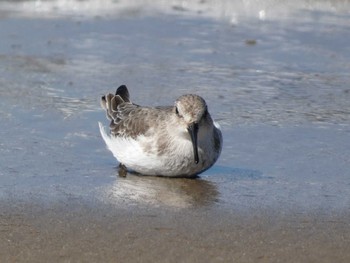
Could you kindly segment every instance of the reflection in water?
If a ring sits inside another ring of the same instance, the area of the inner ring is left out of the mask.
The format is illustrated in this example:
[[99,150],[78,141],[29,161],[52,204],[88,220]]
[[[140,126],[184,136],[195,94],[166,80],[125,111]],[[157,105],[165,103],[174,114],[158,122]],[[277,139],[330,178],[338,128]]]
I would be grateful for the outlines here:
[[161,205],[172,207],[182,208],[209,205],[217,200],[218,192],[217,187],[211,182],[201,179],[169,178],[144,176],[140,176],[129,174],[124,178],[118,176],[114,183],[104,190],[105,198],[115,203],[130,202],[144,203],[158,206]]

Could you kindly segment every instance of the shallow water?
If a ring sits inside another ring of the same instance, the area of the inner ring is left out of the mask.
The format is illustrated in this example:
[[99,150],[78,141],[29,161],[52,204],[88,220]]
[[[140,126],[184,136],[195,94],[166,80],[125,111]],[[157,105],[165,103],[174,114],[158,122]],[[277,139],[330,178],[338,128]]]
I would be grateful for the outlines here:
[[[210,218],[222,212],[230,222],[230,214],[246,215],[260,213],[336,217],[339,228],[347,224],[350,206],[350,88],[349,7],[339,2],[317,2],[309,8],[298,2],[291,13],[282,8],[265,9],[248,7],[242,17],[227,11],[239,10],[240,2],[235,6],[220,7],[208,1],[200,13],[193,1],[169,6],[157,3],[146,10],[138,5],[109,8],[105,6],[84,7],[86,3],[75,2],[83,11],[79,12],[63,5],[63,1],[49,1],[38,9],[29,8],[26,1],[10,5],[6,2],[1,2],[0,37],[0,154],[0,198],[2,205],[14,203],[26,207],[28,202],[38,207],[67,206],[65,212],[74,211],[69,204],[84,204],[93,209],[126,209],[126,214],[135,209],[147,209],[170,214],[180,210],[191,214],[187,220],[205,215]],[[117,163],[106,149],[98,131],[97,121],[107,121],[99,105],[100,96],[115,89],[119,84],[127,84],[134,102],[145,105],[170,105],[182,93],[197,93],[206,99],[212,116],[221,124],[224,137],[224,148],[218,163],[196,180],[158,178],[129,175],[124,179],[117,176]],[[50,8],[50,4],[62,3],[62,7]],[[274,1],[258,2],[264,6]],[[349,235],[344,229],[347,243]]]

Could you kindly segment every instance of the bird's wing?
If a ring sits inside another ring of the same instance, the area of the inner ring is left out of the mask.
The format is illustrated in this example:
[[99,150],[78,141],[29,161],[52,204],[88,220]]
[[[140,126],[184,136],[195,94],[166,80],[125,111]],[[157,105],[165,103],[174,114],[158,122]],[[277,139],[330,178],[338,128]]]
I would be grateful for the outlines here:
[[121,85],[117,90],[115,95],[111,94],[107,94],[101,98],[101,105],[106,111],[107,118],[111,120],[110,127],[111,133],[115,136],[125,136],[134,138],[141,134],[145,135],[149,129],[151,125],[153,126],[162,122],[166,117],[165,112],[171,110],[173,107],[158,107],[154,108],[150,107],[142,107],[138,105],[131,102],[129,97],[129,93],[125,85]]

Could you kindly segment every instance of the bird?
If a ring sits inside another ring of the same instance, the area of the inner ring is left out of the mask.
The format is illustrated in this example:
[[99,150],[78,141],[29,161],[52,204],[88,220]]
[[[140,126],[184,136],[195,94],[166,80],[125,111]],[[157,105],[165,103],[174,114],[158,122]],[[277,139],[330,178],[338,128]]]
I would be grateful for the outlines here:
[[99,121],[100,133],[108,148],[119,162],[119,175],[124,176],[129,172],[146,175],[169,177],[182,177],[193,178],[211,167],[216,162],[220,155],[223,143],[222,133],[218,124],[210,116],[206,102],[202,97],[194,94],[188,94],[178,97],[173,106],[146,107],[131,102],[128,89],[125,85],[121,85],[114,94],[109,93],[101,97],[101,105],[110,121],[109,130]]

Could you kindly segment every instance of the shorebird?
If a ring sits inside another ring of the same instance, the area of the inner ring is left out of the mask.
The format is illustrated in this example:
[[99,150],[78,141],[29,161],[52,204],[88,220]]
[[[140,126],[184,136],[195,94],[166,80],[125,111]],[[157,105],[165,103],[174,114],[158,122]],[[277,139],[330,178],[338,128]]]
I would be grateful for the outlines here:
[[213,121],[208,111],[206,102],[202,97],[193,94],[183,95],[176,100],[174,106],[146,107],[131,103],[127,86],[121,85],[114,94],[107,94],[101,98],[101,105],[110,121],[110,132],[106,131],[105,127],[99,122],[100,132],[108,148],[120,164],[119,174],[125,177],[127,169],[145,175],[175,177],[195,177],[212,166],[217,160],[221,152],[222,144],[222,135],[219,125]]

